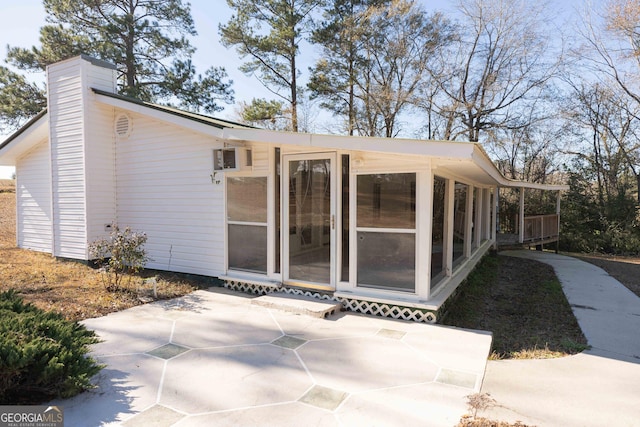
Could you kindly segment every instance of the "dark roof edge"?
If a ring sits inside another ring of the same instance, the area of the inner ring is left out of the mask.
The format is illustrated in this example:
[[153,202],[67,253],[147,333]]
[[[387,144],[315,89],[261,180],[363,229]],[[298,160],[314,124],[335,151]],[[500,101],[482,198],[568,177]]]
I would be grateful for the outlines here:
[[86,54],[80,54],[79,57],[84,60],[89,62],[94,65],[101,67],[110,69],[115,70],[117,70],[117,66],[114,64],[110,62],[101,59],[95,58]]
[[256,129],[255,127],[223,119],[207,116],[202,114],[184,111],[171,107],[164,106],[144,101],[134,98],[110,92],[95,88],[90,88],[94,93],[142,106],[146,107],[197,122],[205,124],[221,129],[228,127],[252,129]]
[[47,109],[46,108],[42,110],[28,121],[15,132],[9,136],[6,140],[0,143],[0,150],[2,149],[22,134],[30,127],[47,113]]

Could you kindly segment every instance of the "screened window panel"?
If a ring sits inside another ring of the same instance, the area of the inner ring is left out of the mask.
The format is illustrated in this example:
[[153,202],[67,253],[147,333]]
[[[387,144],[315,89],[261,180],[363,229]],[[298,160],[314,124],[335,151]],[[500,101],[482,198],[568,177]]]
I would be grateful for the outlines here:
[[267,177],[227,177],[227,215],[229,221],[248,222],[267,222]]
[[433,211],[432,234],[431,274],[431,279],[434,279],[444,271],[444,229],[445,197],[446,179],[434,176],[433,199]]
[[416,193],[416,173],[403,173],[401,174],[380,174],[358,175],[357,180],[357,226],[365,228],[388,228],[415,229]]
[[364,287],[370,287],[403,291],[414,292],[415,288],[415,233],[394,233],[358,232],[358,257],[357,261],[358,267],[358,285]]
[[478,188],[474,188],[473,193],[473,199],[472,210],[473,208],[471,219],[472,223],[471,246],[472,250],[477,248],[476,239],[476,234],[478,229],[476,224],[477,208],[477,202],[478,192],[479,192]]
[[228,224],[228,264],[230,269],[266,274],[267,270],[267,226],[244,225]]
[[466,234],[466,206],[467,202],[468,186],[465,184],[455,182],[454,199],[454,222],[453,245],[453,262],[461,261],[464,257],[464,250],[465,242],[468,237]]

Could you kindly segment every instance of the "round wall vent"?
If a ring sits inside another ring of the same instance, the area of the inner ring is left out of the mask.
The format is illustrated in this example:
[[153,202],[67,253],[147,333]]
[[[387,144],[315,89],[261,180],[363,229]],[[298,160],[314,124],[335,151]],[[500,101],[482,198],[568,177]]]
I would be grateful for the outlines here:
[[130,117],[126,114],[118,114],[115,120],[115,133],[119,139],[125,139],[129,137],[131,133],[132,121]]

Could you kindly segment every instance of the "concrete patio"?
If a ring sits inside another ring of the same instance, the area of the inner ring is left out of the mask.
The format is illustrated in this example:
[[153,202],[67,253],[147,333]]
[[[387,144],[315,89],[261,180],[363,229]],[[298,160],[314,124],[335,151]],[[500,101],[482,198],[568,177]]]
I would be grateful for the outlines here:
[[466,396],[480,391],[491,341],[490,333],[407,322],[348,313],[337,313],[323,319],[255,305],[250,296],[212,287],[178,299],[149,304],[83,322],[87,327],[96,331],[104,341],[93,348],[93,356],[108,366],[94,379],[98,387],[69,400],[51,402],[64,407],[66,426],[122,425],[127,426],[198,426],[223,425],[298,426],[302,424],[322,426],[403,425],[454,426],[467,411]]

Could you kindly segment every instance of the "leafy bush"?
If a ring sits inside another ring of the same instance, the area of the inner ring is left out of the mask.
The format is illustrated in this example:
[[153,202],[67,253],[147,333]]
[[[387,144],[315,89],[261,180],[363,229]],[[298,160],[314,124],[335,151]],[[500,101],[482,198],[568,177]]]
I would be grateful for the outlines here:
[[131,281],[131,275],[143,269],[146,263],[149,259],[144,248],[147,238],[146,234],[132,231],[129,226],[122,230],[115,224],[112,224],[112,230],[108,238],[99,239],[89,245],[89,251],[90,255],[98,264],[105,274],[103,276],[107,290],[112,291],[116,291],[120,290],[124,280],[127,276],[127,284]]
[[570,174],[569,178],[570,189],[564,196],[562,203],[560,247],[564,251],[591,253],[595,252],[619,255],[634,255],[640,253],[640,212],[635,193],[631,192],[626,186],[620,186],[615,194],[599,194],[587,177],[577,174]]
[[92,387],[90,379],[103,368],[87,355],[90,345],[99,342],[94,332],[77,323],[68,321],[56,313],[43,311],[30,304],[25,304],[14,291],[0,293],[0,404],[37,404],[56,397],[68,398]]

